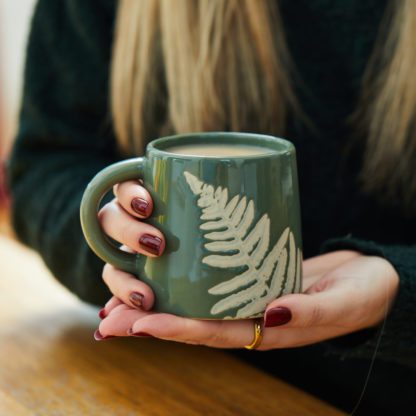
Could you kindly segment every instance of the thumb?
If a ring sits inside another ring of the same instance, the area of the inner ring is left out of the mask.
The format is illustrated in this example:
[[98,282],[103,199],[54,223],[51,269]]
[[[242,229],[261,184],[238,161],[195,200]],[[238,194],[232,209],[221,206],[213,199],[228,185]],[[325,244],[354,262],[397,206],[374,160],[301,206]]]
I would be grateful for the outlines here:
[[346,301],[344,291],[336,285],[332,286],[328,286],[324,291],[296,294],[289,294],[281,297],[271,302],[267,307],[265,313],[265,327],[272,327],[284,325],[287,327],[296,327],[301,328],[334,325],[339,325],[350,303]]

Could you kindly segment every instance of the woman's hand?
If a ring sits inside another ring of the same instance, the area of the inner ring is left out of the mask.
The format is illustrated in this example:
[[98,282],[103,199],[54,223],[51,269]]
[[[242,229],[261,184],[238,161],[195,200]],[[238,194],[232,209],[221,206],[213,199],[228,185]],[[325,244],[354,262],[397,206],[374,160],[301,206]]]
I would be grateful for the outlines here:
[[[105,233],[123,245],[123,249],[127,251],[136,252],[152,257],[156,257],[162,254],[165,247],[165,240],[163,234],[156,228],[149,224],[139,221],[150,216],[153,208],[153,202],[148,191],[136,181],[128,181],[117,185],[112,189],[116,198],[102,208],[98,214],[101,225]],[[104,268],[103,278],[115,296],[125,304],[133,308],[141,308],[148,310],[153,306],[154,296],[150,287],[130,274],[120,271],[107,264]]]
[[[263,350],[294,347],[310,344],[378,325],[387,314],[397,294],[399,279],[397,273],[390,263],[383,258],[372,256],[365,256],[353,251],[337,251],[306,260],[303,264],[304,293],[286,295],[275,300],[267,306],[263,341],[258,349]],[[225,321],[205,321],[184,318],[168,314],[148,312],[143,309],[135,309],[118,299],[125,299],[132,290],[135,278],[108,266],[105,280],[111,291],[116,295],[106,305],[101,316],[106,316],[100,324],[96,339],[128,335],[157,337],[163,339],[194,344],[201,344],[221,348],[240,348],[251,343],[254,335],[252,320]]]

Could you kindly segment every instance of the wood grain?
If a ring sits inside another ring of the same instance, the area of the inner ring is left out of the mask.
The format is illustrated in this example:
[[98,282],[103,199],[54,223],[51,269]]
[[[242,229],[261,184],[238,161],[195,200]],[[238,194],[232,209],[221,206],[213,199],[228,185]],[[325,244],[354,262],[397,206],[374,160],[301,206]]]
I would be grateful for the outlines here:
[[0,236],[0,415],[11,415],[190,415],[303,415],[342,415],[343,413],[309,395],[238,360],[219,350],[151,339],[119,338],[101,342],[94,341],[92,334],[98,323],[97,309],[80,302],[53,279],[37,255],[9,238]]

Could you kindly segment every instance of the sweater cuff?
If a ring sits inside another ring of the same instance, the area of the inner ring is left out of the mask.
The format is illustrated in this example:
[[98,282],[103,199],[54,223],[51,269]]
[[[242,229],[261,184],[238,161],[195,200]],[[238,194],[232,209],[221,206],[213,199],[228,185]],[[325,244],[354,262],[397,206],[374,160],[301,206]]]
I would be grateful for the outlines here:
[[378,327],[364,330],[327,341],[328,351],[339,355],[343,358],[372,358],[377,350],[376,357],[388,360],[392,360],[406,364],[414,361],[415,353],[412,346],[416,345],[416,335],[414,329],[414,318],[416,311],[416,246],[390,245],[379,244],[373,241],[350,237],[327,240],[321,248],[321,253],[326,253],[332,251],[349,249],[357,251],[367,255],[383,257],[392,264],[400,277],[398,293],[384,323],[382,322]]

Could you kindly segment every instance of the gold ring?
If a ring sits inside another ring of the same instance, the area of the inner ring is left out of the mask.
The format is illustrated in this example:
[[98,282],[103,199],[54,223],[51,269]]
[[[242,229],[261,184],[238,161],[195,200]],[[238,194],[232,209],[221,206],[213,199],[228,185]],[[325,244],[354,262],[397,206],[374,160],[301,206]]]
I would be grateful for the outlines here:
[[254,330],[255,336],[253,341],[250,345],[246,345],[244,348],[251,350],[251,349],[255,349],[261,344],[263,337],[263,327],[262,322],[263,324],[263,318],[256,318],[253,320],[254,324]]

